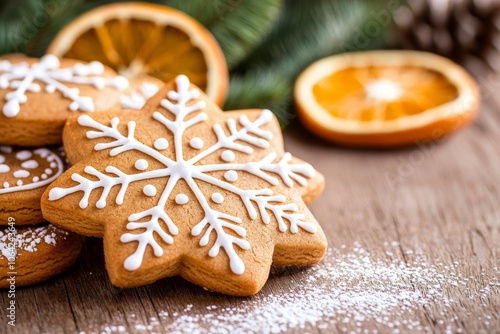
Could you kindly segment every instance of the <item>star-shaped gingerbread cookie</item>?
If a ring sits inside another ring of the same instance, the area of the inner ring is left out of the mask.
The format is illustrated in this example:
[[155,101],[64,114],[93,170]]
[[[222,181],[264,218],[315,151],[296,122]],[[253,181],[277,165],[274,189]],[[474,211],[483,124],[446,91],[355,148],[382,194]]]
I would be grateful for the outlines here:
[[61,227],[85,235],[103,237],[106,266],[111,282],[117,287],[131,287],[151,283],[165,277],[177,275],[208,289],[231,295],[245,296],[257,293],[266,282],[271,265],[311,265],[321,260],[326,250],[326,238],[320,226],[306,206],[322,192],[324,179],[312,166],[284,152],[280,127],[274,115],[268,110],[254,110],[223,112],[183,75],[166,85],[140,110],[98,112],[69,118],[64,129],[63,139],[69,160],[74,165],[48,188],[42,198],[42,212],[47,220]]

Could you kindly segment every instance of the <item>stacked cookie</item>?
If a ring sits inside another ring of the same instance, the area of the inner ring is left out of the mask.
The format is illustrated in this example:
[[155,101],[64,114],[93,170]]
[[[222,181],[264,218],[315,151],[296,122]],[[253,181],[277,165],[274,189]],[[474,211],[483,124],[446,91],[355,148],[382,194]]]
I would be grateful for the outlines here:
[[[270,110],[245,110],[225,113],[183,74],[153,93],[144,92],[124,99],[124,106],[119,105],[120,96],[127,85],[126,80],[97,62],[85,64],[48,55],[40,59],[11,58],[0,61],[0,144],[11,145],[2,147],[0,171],[1,217],[3,224],[15,219],[18,281],[24,284],[34,283],[68,267],[78,255],[81,245],[75,235],[62,229],[83,235],[103,238],[106,267],[111,282],[117,287],[132,287],[151,283],[166,277],[178,275],[207,289],[236,296],[245,296],[257,293],[267,281],[271,265],[311,265],[321,260],[326,250],[326,237],[306,205],[318,197],[324,186],[324,179],[312,166],[285,152],[279,124]],[[70,167],[65,173],[62,152],[42,145],[59,145],[62,141]],[[6,255],[1,261],[14,258],[5,244],[9,230],[0,235]],[[44,219],[54,224],[22,230],[21,225],[45,224]],[[23,264],[28,270],[21,272]]]
[[0,225],[5,227],[0,230],[0,287],[29,285],[49,278],[66,269],[74,263],[81,250],[81,238],[76,234],[66,231],[48,223],[42,217],[40,200],[45,189],[67,169],[66,159],[62,146],[62,131],[67,117],[74,113],[100,111],[116,106],[123,90],[128,86],[128,81],[97,62],[85,63],[47,55],[39,59],[25,57],[21,55],[11,55],[0,59]]

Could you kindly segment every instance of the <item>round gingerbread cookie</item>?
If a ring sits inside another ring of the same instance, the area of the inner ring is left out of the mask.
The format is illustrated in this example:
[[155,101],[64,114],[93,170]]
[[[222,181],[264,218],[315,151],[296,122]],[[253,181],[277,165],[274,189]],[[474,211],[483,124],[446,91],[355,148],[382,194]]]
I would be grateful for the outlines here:
[[65,231],[50,224],[45,224],[37,227],[6,227],[0,231],[0,288],[8,288],[12,286],[18,287],[30,285],[38,283],[48,279],[68,269],[77,260],[82,248],[82,238],[76,234]]
[[0,226],[8,224],[9,218],[15,219],[17,226],[38,224],[44,222],[41,212],[40,203],[40,199],[44,191],[48,185],[61,175],[65,168],[65,159],[63,149],[33,148],[23,148],[8,146],[0,146]]
[[245,296],[257,293],[267,281],[271,265],[311,265],[321,260],[328,245],[322,229],[306,205],[320,194],[324,186],[324,178],[309,164],[284,151],[279,123],[270,110],[252,110],[223,112],[198,88],[190,84],[187,77],[182,75],[163,87],[139,110],[116,110],[75,116],[68,119],[63,134],[64,144],[72,167],[48,187],[42,198],[42,209],[45,219],[63,228],[86,235],[103,237],[106,268],[112,283],[120,287],[130,287],[148,284],[168,276],[179,275],[210,290],[232,295]]
[[0,144],[27,146],[41,146],[61,143],[61,134],[66,118],[76,112],[90,112],[108,109],[118,104],[122,91],[128,87],[128,82],[124,77],[118,76],[115,72],[98,62],[84,63],[75,60],[65,59],[60,59],[52,55],[46,55],[41,58],[26,58],[16,55],[0,59]]

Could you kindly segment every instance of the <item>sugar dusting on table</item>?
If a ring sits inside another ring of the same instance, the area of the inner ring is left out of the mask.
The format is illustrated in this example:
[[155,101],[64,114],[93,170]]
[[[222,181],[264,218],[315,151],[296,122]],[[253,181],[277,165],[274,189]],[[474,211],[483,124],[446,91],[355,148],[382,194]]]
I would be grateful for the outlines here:
[[[406,260],[392,255],[400,249],[397,242],[385,244],[385,259],[371,255],[359,243],[349,248],[345,246],[330,249],[321,264],[306,269],[305,273],[289,275],[290,288],[276,293],[262,292],[253,298],[232,300],[230,307],[222,307],[214,303],[193,307],[192,303],[174,312],[160,310],[157,317],[151,317],[148,324],[134,323],[135,331],[181,333],[281,333],[293,330],[307,333],[308,328],[328,329],[345,332],[376,333],[374,327],[395,333],[408,331],[423,332],[431,331],[422,319],[415,318],[416,309],[432,309],[438,305],[441,312],[434,315],[436,322],[447,332],[461,333],[463,329],[452,308],[457,302],[450,297],[450,290],[455,289],[471,300],[487,300],[494,289],[499,289],[498,268],[493,268],[496,272],[484,288],[472,288],[472,277],[464,277],[458,273],[459,262],[446,263],[433,262],[411,250],[406,250]],[[105,333],[115,332],[116,326],[104,326],[100,329]],[[483,314],[486,329],[492,316]]]

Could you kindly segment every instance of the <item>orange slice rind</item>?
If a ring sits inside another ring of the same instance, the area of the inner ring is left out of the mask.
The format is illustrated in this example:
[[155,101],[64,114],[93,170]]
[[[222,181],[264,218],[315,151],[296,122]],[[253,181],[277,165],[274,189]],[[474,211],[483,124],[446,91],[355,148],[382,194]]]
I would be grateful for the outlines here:
[[90,61],[97,60],[114,69],[119,73],[131,80],[147,76],[151,76],[167,83],[181,73],[187,75],[194,84],[201,88],[218,104],[222,104],[226,95],[228,83],[228,71],[224,56],[217,42],[210,32],[194,19],[179,11],[165,6],[141,3],[116,3],[96,8],[82,15],[61,30],[49,47],[47,52],[62,57]]
[[299,115],[303,123],[309,130],[326,139],[350,146],[389,147],[408,145],[427,140],[435,140],[455,131],[471,122],[477,113],[479,105],[479,91],[475,82],[462,67],[445,58],[428,53],[413,51],[371,51],[365,52],[343,54],[325,58],[313,64],[304,71],[296,81],[294,96]]

